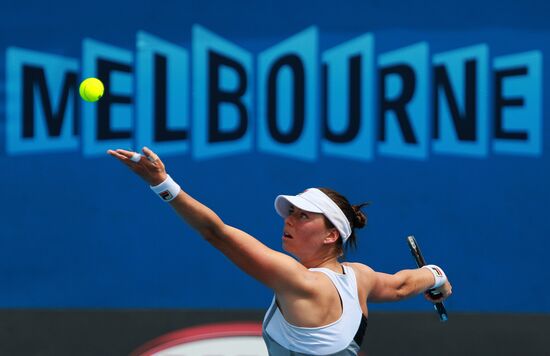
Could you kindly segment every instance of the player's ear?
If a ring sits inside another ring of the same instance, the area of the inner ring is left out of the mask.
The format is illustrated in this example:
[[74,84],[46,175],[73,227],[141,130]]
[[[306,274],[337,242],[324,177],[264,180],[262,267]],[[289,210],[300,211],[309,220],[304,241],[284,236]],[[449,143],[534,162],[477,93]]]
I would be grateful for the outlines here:
[[324,240],[322,241],[326,244],[328,244],[335,243],[338,239],[340,235],[338,230],[335,228],[329,228]]

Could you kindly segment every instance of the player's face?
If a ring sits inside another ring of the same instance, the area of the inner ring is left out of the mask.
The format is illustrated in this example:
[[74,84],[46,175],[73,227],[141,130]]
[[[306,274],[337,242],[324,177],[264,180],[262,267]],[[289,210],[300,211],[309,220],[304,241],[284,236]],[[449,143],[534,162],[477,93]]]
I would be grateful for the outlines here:
[[289,215],[285,219],[284,229],[282,238],[283,244],[283,249],[301,259],[310,257],[323,246],[323,241],[330,232],[325,223],[323,214],[308,212],[292,206],[289,211]]

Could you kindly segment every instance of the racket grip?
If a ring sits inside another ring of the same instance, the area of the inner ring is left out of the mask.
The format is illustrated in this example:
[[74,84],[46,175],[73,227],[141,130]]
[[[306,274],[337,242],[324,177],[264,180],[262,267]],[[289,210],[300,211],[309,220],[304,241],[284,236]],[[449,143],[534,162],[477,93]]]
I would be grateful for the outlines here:
[[[438,303],[434,303],[434,308],[437,312],[439,316],[440,322],[444,322],[448,320],[448,317],[446,309],[443,303],[441,302],[436,302]],[[432,297],[437,298],[442,294],[440,292],[434,289],[428,290],[428,294]]]
[[434,304],[434,307],[438,314],[441,322],[444,322],[448,320],[448,317],[446,309],[443,303],[439,302]]

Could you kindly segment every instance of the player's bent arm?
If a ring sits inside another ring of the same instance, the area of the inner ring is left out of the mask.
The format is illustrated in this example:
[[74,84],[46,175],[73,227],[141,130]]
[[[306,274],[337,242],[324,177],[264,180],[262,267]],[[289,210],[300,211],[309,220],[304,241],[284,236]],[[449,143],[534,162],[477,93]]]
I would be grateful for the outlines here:
[[394,274],[390,274],[372,271],[371,276],[371,284],[368,296],[369,300],[374,302],[397,301],[404,299],[423,293],[434,285],[434,276],[427,268],[414,269],[402,270]]
[[180,191],[179,195],[169,203],[175,211],[208,242],[228,257],[231,261],[245,272],[280,294],[289,293],[304,294],[313,293],[313,282],[311,278],[311,274],[305,267],[289,256],[271,249],[252,236],[243,231],[225,224],[219,216],[209,208],[192,197],[184,191]]

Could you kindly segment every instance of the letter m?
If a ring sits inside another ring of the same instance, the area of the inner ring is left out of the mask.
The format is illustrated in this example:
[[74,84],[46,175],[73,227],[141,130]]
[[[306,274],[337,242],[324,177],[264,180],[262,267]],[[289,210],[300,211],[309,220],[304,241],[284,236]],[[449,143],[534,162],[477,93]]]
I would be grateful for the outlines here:
[[6,152],[9,155],[48,151],[69,151],[78,149],[78,120],[77,79],[78,63],[75,59],[47,54],[16,48],[9,48],[6,55],[7,69],[7,89]]

